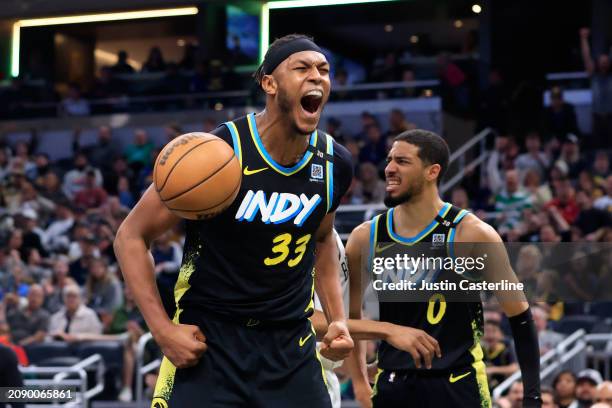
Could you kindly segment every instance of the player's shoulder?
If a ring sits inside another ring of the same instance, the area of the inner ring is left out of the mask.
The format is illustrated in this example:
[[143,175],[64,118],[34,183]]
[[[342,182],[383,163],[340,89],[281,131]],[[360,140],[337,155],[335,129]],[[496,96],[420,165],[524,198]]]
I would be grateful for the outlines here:
[[500,242],[502,241],[496,230],[490,225],[471,213],[469,213],[462,220],[457,227],[456,238],[455,240],[459,242]]
[[228,144],[233,145],[232,135],[231,134],[230,130],[226,124],[224,123],[220,123],[216,128],[209,132],[209,133],[218,137],[227,142]]
[[376,221],[372,220],[369,220],[363,222],[359,225],[353,229],[349,237],[349,242],[360,246],[365,244],[365,243],[369,242],[370,238],[370,234],[372,229],[372,223]]
[[348,149],[341,144],[336,141],[332,138],[334,157],[334,164],[350,169],[352,171],[353,164],[352,161],[352,156]]

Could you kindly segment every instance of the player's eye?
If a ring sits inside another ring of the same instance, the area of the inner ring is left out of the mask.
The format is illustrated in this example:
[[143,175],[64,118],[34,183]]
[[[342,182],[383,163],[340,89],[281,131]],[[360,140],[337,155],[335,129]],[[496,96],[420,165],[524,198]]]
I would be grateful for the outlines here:
[[303,66],[300,66],[293,69],[301,72],[303,72],[307,70],[307,68]]

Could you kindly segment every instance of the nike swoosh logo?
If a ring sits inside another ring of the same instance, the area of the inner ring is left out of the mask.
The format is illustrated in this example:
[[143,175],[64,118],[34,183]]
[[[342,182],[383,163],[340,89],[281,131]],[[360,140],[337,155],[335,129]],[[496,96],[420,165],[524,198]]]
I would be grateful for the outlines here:
[[389,248],[393,247],[395,244],[391,243],[393,244],[383,245],[377,245],[375,248],[375,253],[377,253],[377,254],[382,252]]
[[304,338],[302,337],[300,337],[299,342],[300,347],[303,347],[304,345],[312,335],[312,333],[309,334],[309,335]]
[[268,167],[260,168],[261,169],[249,170],[247,165],[244,169],[243,174],[246,176],[258,173],[268,169]]
[[451,374],[449,378],[449,382],[452,383],[454,383],[471,374],[471,372],[467,372],[467,373],[454,377],[452,373]]

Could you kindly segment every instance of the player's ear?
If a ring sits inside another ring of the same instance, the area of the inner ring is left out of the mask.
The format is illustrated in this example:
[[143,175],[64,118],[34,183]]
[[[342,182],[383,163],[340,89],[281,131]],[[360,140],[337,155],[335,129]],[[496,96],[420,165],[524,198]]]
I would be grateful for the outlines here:
[[438,164],[435,164],[428,166],[426,170],[426,180],[431,182],[436,180],[439,176],[440,174],[441,166]]
[[277,91],[277,83],[275,79],[272,75],[264,75],[261,81],[261,86],[264,92],[269,95],[275,95]]

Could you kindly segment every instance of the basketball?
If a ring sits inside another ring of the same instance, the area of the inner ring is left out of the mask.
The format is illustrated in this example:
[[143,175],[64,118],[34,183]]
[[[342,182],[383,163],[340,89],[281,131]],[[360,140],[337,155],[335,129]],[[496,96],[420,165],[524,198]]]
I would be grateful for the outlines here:
[[221,139],[211,134],[194,132],[182,135],[173,140],[165,146],[158,156],[155,163],[153,177],[156,190],[162,202],[175,214],[183,218],[195,220],[210,218],[225,210],[235,200],[241,184],[241,166],[231,146]]

